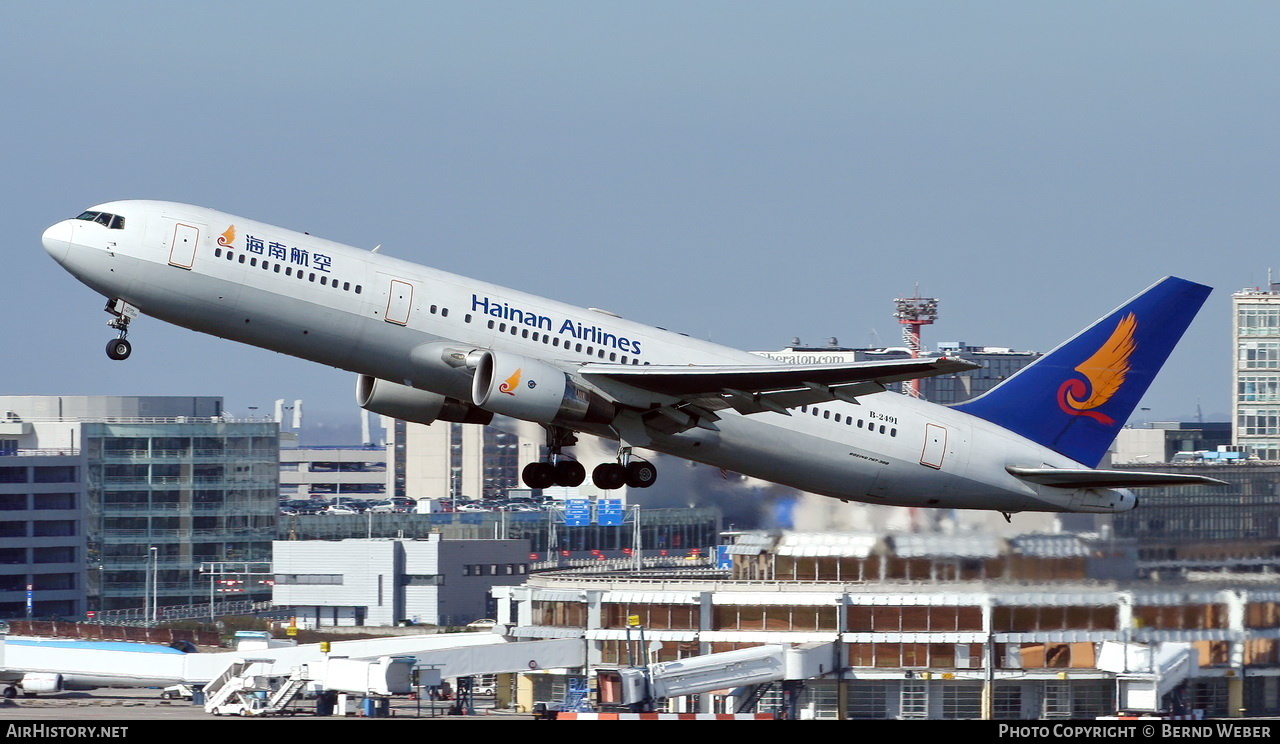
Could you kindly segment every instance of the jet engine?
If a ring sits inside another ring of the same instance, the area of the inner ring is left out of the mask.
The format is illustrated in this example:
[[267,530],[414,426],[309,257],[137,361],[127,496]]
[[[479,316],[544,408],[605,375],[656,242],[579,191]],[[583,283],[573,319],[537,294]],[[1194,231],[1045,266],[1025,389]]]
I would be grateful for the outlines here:
[[487,424],[491,422],[494,414],[465,402],[428,391],[421,390],[360,374],[357,379],[356,391],[357,403],[361,407],[372,412],[415,423],[430,424],[437,420],[460,423]]
[[474,368],[472,396],[474,405],[494,413],[539,423],[610,423],[615,415],[613,405],[591,390],[577,384],[563,371],[542,361],[517,355],[486,350],[473,353],[467,363]]
[[25,673],[20,683],[24,693],[53,692],[60,692],[64,690],[62,674],[54,673]]

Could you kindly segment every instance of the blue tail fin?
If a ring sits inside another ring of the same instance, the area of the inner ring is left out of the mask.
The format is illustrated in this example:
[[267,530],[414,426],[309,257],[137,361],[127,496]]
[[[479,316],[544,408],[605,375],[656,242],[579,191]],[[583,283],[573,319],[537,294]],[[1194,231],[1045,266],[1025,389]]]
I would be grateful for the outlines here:
[[1098,464],[1211,291],[1209,287],[1168,276],[977,399],[954,407],[1003,427],[1092,468]]

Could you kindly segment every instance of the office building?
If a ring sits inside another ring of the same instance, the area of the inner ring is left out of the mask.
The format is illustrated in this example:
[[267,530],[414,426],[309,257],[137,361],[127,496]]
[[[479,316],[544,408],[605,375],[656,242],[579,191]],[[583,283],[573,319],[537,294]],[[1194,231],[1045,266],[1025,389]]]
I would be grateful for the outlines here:
[[499,498],[508,489],[523,487],[519,477],[524,466],[541,458],[543,437],[542,429],[532,424],[524,424],[530,431],[525,438],[492,426],[469,425],[437,421],[429,426],[384,418],[388,438],[389,494],[416,500],[474,500]]
[[[14,587],[20,574],[33,588],[32,617],[79,615],[87,611],[205,603],[218,588],[201,568],[215,562],[268,562],[275,530],[278,483],[278,428],[273,422],[227,420],[219,397],[83,396],[1,396],[0,401],[0,472],[10,480],[1,489],[6,538],[0,572],[4,587]],[[12,617],[26,614],[26,598],[0,590],[0,611]],[[269,585],[239,584],[238,598],[269,598]]]
[[391,539],[352,539],[336,541],[282,541],[275,543],[275,582],[273,602],[279,607],[291,607],[299,619],[311,626],[357,625],[388,626],[408,621],[414,624],[454,626],[493,616],[495,607],[489,594],[491,587],[518,585],[528,576],[529,548],[528,540],[453,540],[431,535],[419,540]]
[[1242,447],[1247,457],[1269,461],[1280,461],[1280,284],[1269,284],[1267,289],[1246,289],[1232,295],[1234,352],[1232,409],[1235,428],[1235,444]]

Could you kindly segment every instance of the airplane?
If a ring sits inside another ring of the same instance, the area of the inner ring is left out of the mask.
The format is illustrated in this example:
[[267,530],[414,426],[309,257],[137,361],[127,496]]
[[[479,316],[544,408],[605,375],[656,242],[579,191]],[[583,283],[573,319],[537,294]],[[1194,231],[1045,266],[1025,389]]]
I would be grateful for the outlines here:
[[582,485],[586,469],[567,451],[582,433],[618,442],[617,459],[594,467],[591,481],[602,490],[651,487],[659,471],[636,450],[671,455],[836,499],[897,506],[997,510],[1006,516],[1023,511],[1117,513],[1136,507],[1135,487],[1222,483],[1201,476],[1095,469],[1211,290],[1182,278],[1166,277],[980,397],[950,408],[886,390],[892,383],[971,369],[978,365],[948,357],[808,365],[788,364],[626,319],[599,308],[581,308],[383,255],[211,209],[163,201],[126,200],[103,203],[48,228],[41,237],[45,250],[72,275],[105,297],[116,336],[106,346],[110,359],[130,357],[129,327],[140,315],[357,373],[357,403],[369,411],[413,422],[491,423],[495,414],[536,423],[545,429],[547,457],[524,467],[521,478],[530,488]]

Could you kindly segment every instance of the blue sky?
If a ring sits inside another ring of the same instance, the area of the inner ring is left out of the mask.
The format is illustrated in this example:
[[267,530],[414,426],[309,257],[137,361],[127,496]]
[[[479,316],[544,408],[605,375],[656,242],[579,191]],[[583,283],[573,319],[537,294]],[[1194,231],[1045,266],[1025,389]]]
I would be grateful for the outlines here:
[[223,394],[232,412],[301,397],[312,415],[355,420],[351,375],[142,319],[130,331],[135,355],[124,364],[107,360],[103,301],[62,271],[39,247],[42,229],[95,203],[120,198],[158,198],[213,207],[507,285],[745,348],[779,348],[795,335],[808,342],[897,343],[891,300],[915,290],[941,298],[941,318],[924,339],[1047,350],[1167,273],[1216,287],[1204,311],[1143,403],[1154,418],[1223,417],[1230,408],[1230,292],[1265,283],[1278,234],[1280,7],[1270,3],[1092,2],[1053,3],[474,2],[270,3],[12,2],[0,5],[0,58],[5,74],[1,194],[6,206],[4,394]]

